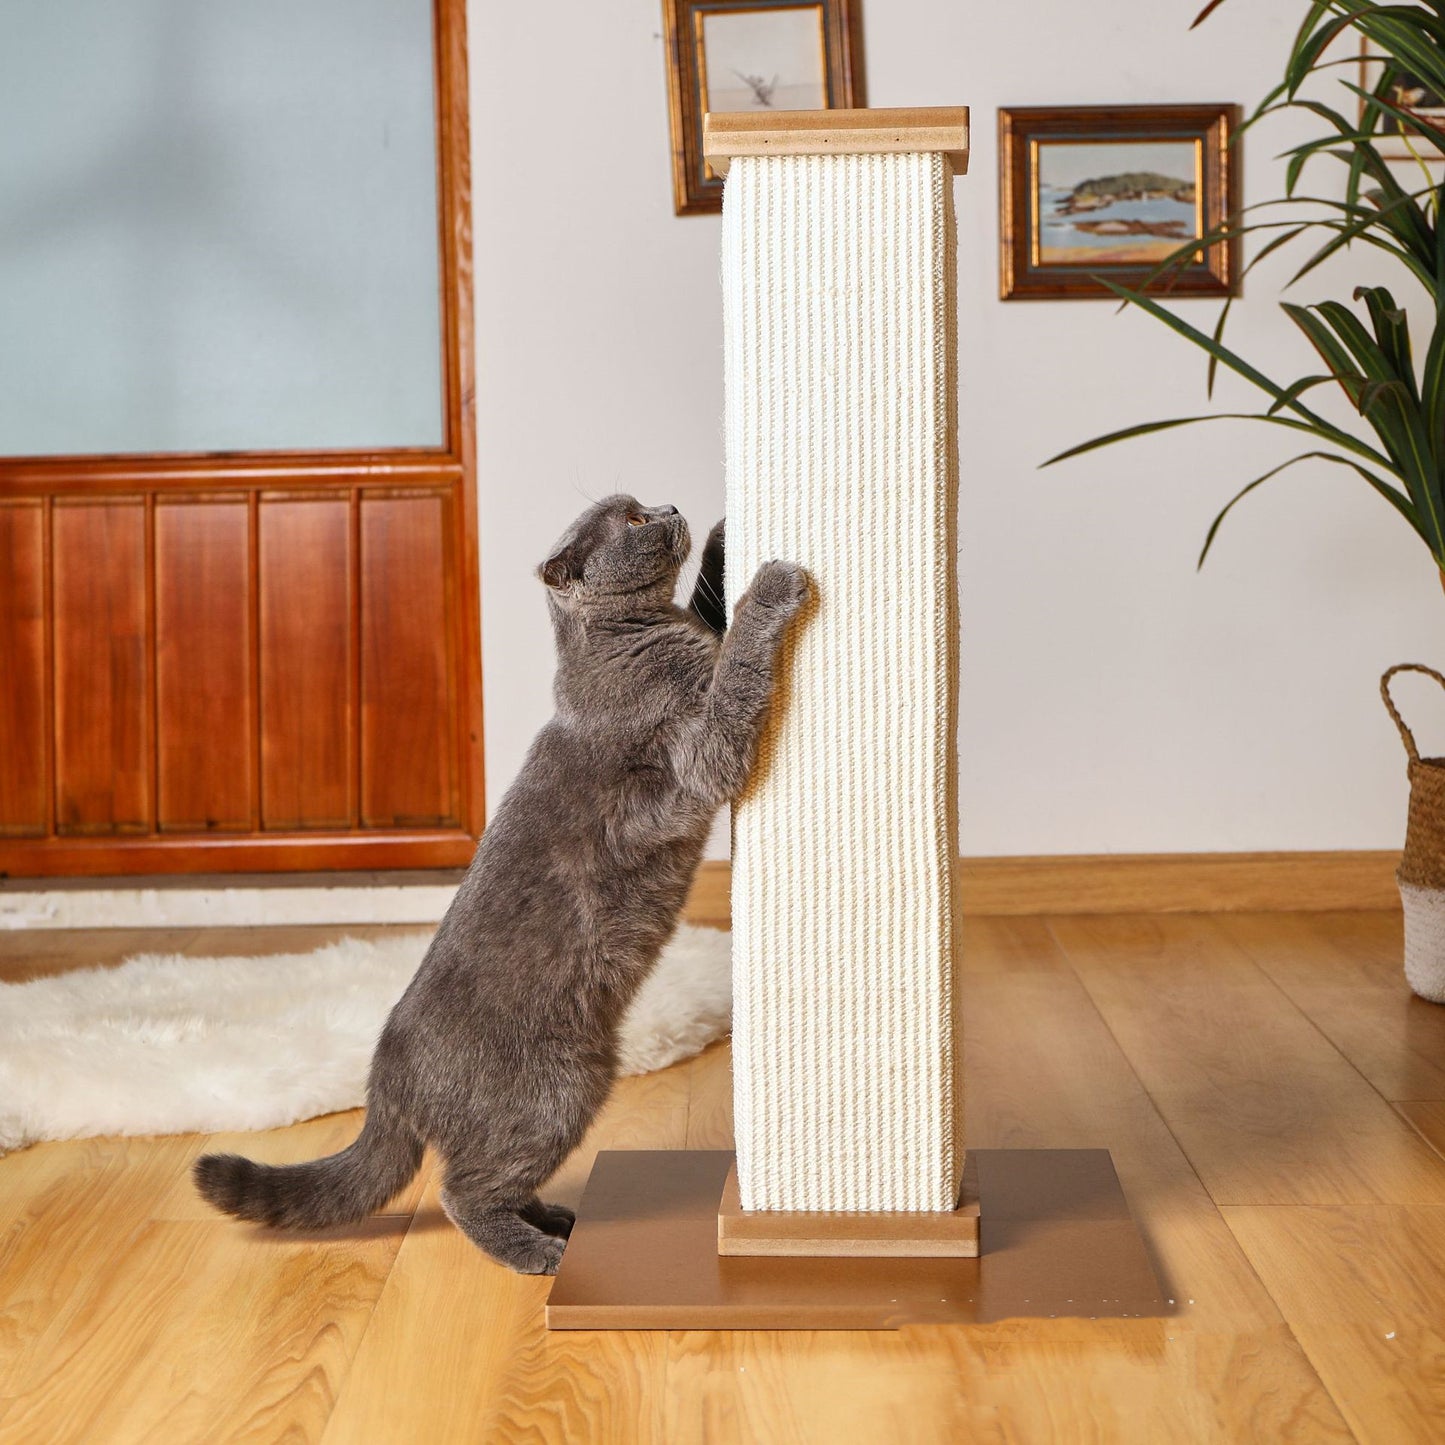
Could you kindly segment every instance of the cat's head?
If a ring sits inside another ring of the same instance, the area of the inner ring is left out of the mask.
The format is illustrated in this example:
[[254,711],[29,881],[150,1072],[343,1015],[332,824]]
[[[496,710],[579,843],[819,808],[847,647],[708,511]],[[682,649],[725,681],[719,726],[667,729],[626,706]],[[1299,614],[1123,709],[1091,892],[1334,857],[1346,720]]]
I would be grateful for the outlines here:
[[672,600],[679,572],[690,551],[690,534],[685,520],[673,506],[644,506],[631,496],[617,494],[595,503],[569,528],[537,572],[556,604],[571,610],[633,605],[636,601],[666,603]]

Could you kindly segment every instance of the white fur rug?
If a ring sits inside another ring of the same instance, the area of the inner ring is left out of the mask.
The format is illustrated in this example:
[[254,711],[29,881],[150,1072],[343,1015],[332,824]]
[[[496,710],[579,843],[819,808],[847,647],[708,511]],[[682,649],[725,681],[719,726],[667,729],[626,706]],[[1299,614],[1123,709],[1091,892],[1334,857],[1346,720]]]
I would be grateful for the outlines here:
[[[368,1061],[387,1013],[417,967],[431,935],[415,934],[375,941],[348,939],[302,955],[215,958],[145,955],[112,968],[84,970],[0,987],[0,1153],[42,1140],[113,1134],[153,1134],[265,1129],[362,1104]],[[622,1073],[642,1074],[691,1056],[730,1029],[730,934],[683,924],[637,997],[623,1028]]]

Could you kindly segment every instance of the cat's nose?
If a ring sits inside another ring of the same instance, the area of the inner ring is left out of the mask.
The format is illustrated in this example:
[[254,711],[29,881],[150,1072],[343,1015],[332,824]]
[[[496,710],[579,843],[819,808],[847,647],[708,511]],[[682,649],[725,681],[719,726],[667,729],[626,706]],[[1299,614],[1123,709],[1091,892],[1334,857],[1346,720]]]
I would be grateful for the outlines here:
[[678,507],[671,505],[664,505],[656,508],[655,510],[660,513],[667,516],[677,515],[678,511]]

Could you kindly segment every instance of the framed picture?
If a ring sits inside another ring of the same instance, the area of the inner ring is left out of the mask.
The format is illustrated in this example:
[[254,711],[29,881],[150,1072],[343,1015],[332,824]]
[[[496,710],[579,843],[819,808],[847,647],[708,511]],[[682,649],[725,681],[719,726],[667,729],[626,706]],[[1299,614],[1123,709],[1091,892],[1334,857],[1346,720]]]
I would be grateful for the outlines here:
[[709,112],[846,108],[863,105],[860,50],[851,0],[663,0],[668,60],[675,214],[715,213],[721,209],[722,184],[702,155],[702,117]]
[[[1360,88],[1373,91],[1382,81],[1384,69],[1389,68],[1387,99],[1398,108],[1407,112],[1422,126],[1445,131],[1445,99],[1426,83],[1371,47],[1367,40],[1362,41]],[[1431,146],[1411,148],[1405,124],[1388,113],[1381,118],[1379,152],[1386,159],[1440,161],[1440,154]],[[1363,121],[1365,101],[1361,96],[1358,113]]]
[[[1240,118],[1238,106],[1206,105],[1005,109],[1000,111],[1001,239],[1001,298],[1067,299],[1113,296],[1099,277],[1136,287],[1148,281],[1158,265],[1188,239],[1210,235],[1238,208],[1239,158],[1229,145]],[[1159,280],[1158,289],[1172,296],[1225,296],[1237,291],[1238,243],[1217,242],[1204,248],[1192,263]]]

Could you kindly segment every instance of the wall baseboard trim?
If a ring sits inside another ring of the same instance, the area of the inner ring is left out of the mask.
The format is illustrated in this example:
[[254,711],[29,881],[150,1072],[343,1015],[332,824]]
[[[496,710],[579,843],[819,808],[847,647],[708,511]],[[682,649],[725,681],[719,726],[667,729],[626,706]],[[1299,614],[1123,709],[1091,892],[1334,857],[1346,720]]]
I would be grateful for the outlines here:
[[[1395,851],[967,857],[960,862],[960,884],[966,915],[1165,912],[1384,910],[1400,907],[1394,876],[1400,855]],[[60,880],[42,890],[9,884],[0,889],[0,929],[190,928],[222,926],[396,924],[435,926],[451,900],[458,873],[421,874],[415,880],[394,873],[374,876],[319,875],[283,880],[206,878],[169,885],[158,881],[109,880],[106,887],[85,886],[92,880]],[[731,868],[725,860],[702,863],[685,910],[690,922],[729,927]]]
[[133,879],[98,888],[67,886],[45,889],[6,887],[0,890],[0,931],[39,929],[179,929],[275,926],[405,924],[434,928],[451,902],[457,886],[455,881],[368,882],[363,878],[319,884],[303,879],[263,886],[210,878],[202,886],[154,883],[139,887]]
[[[1088,913],[1385,910],[1401,906],[1394,876],[1401,855],[1396,850],[1367,851],[975,857],[960,859],[960,884],[965,915],[1010,915]],[[688,917],[725,926],[729,920],[730,864],[712,861],[703,863],[689,900]]]
[[1401,856],[1397,850],[1364,851],[1106,855],[965,858],[960,865],[965,914],[991,914],[1381,910],[1400,908],[1400,899],[1394,876]]

